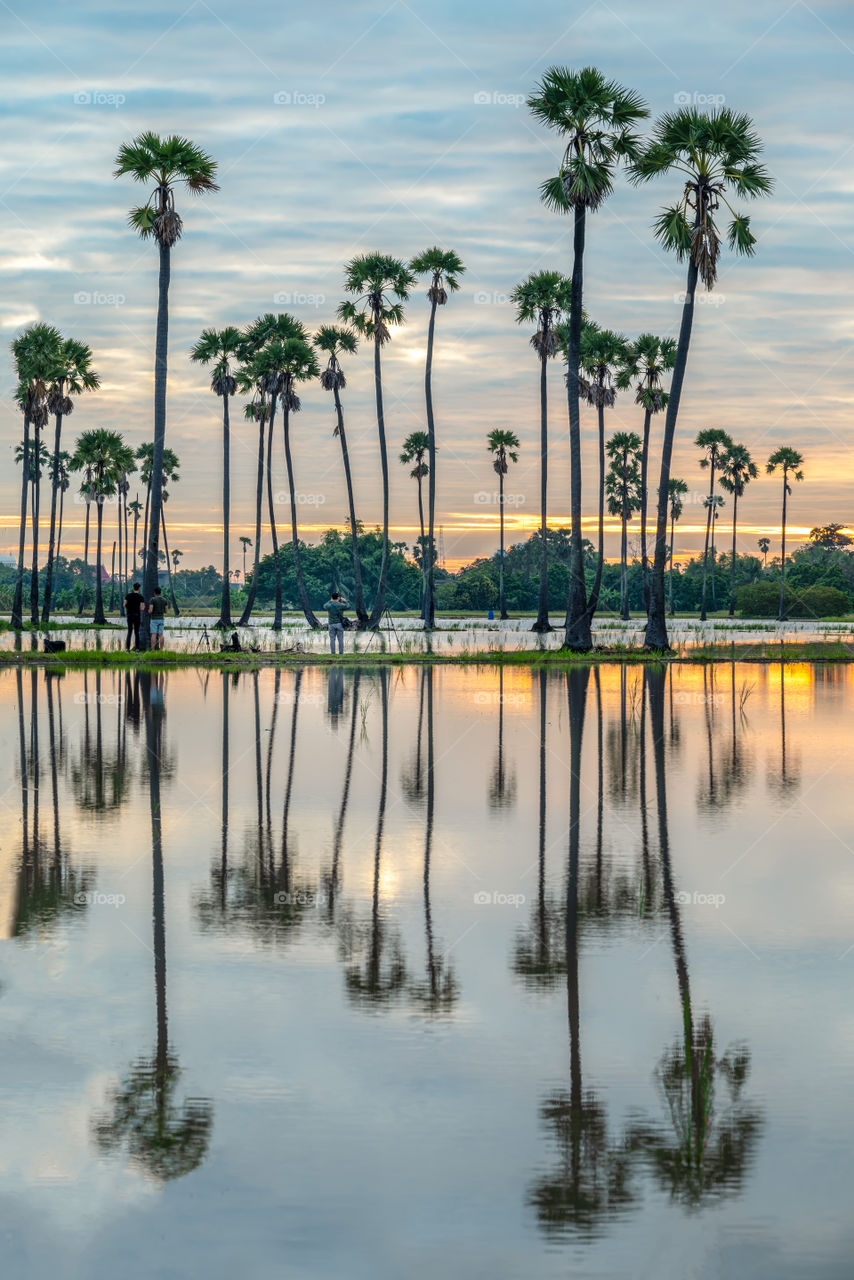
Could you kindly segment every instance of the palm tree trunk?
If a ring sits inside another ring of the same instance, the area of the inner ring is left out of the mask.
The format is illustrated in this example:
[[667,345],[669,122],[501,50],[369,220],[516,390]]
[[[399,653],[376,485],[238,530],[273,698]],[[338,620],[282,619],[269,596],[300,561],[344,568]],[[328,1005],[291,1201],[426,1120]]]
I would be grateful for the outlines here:
[[15,630],[21,630],[23,623],[22,611],[24,563],[29,484],[30,428],[30,416],[28,410],[24,415],[23,451],[22,464],[22,482],[19,527],[19,545],[17,567],[10,626]]
[[56,551],[56,526],[59,479],[58,475],[61,434],[62,414],[58,412],[55,416],[55,432],[53,458],[53,473],[51,487],[51,511],[48,556],[45,574],[44,593],[42,612],[42,625],[46,627],[50,621],[54,563]]
[[648,615],[644,644],[647,649],[664,650],[669,648],[666,621],[664,575],[666,557],[670,470],[675,431],[691,336],[698,269],[693,259],[689,258],[686,291],[676,355],[665,421],[659,484],[655,548]]
[[122,571],[124,546],[123,539],[123,523],[126,519],[123,504],[125,496],[123,492],[124,484],[123,479],[118,488],[118,531],[119,599],[119,609],[120,617],[124,618],[125,614],[124,599],[125,594]]
[[116,555],[116,540],[113,540],[112,552],[111,571],[110,593],[108,607],[111,613],[115,607],[115,577]]
[[84,612],[87,594],[89,571],[88,557],[89,545],[91,503],[87,498],[86,505],[86,511],[84,525],[84,555],[80,597],[78,604],[78,617]]
[[781,560],[781,574],[780,597],[778,615],[778,621],[782,622],[786,621],[785,589],[786,543],[787,497],[788,492],[787,471],[784,465],[783,473],[782,529]]
[[134,512],[134,527],[133,550],[133,576],[136,577],[137,567],[136,563],[137,555],[137,540],[139,517],[137,512]]
[[56,552],[56,562],[59,563],[61,548],[61,541],[63,525],[64,507],[64,487],[61,486],[59,496],[59,507],[57,531]]
[[540,532],[541,539],[538,607],[537,618],[531,629],[535,632],[545,633],[551,630],[548,606],[548,555],[547,530],[548,432],[547,393],[547,346],[549,334],[547,327],[543,333],[544,346],[541,358],[540,381]]
[[339,437],[341,444],[342,454],[348,498],[355,592],[355,607],[359,628],[364,629],[368,620],[368,615],[365,607],[354,500],[352,478],[344,424],[343,412],[338,387],[334,384],[333,391]]
[[669,570],[669,600],[668,602],[669,614],[672,618],[674,614],[673,599],[673,561],[674,545],[675,523],[675,517],[671,512],[670,531]]
[[736,573],[736,547],[737,511],[738,493],[734,487],[733,495],[732,550],[731,577],[730,593],[729,612],[729,618],[734,618],[735,591]]
[[167,574],[171,605],[175,617],[179,616],[180,612],[175,595],[172,573],[172,568],[166,530],[164,507],[161,504],[161,525],[164,543],[164,548],[167,570]]
[[147,555],[149,520],[149,512],[151,489],[151,483],[150,478],[146,490],[146,498],[143,519],[143,529],[141,550],[142,558],[142,572],[144,575]]
[[564,647],[577,651],[589,651],[592,647],[591,617],[587,606],[582,533],[582,485],[579,394],[579,368],[583,289],[583,262],[586,212],[583,206],[576,206],[574,213],[574,237],[567,370],[567,386],[570,444],[571,478],[571,524],[570,583],[565,625]]
[[96,498],[97,508],[97,544],[95,594],[95,605],[93,622],[97,625],[106,623],[103,605],[103,589],[101,569],[102,551],[103,507],[103,495],[99,493]]
[[588,603],[588,612],[591,622],[598,605],[604,566],[604,517],[605,495],[605,432],[604,407],[601,403],[598,407],[599,490],[598,503],[598,550],[596,571],[593,585]]
[[628,605],[627,560],[627,513],[624,504],[622,514],[621,545],[621,582],[620,586],[621,606],[621,617],[623,621],[629,621],[630,617]]
[[644,606],[648,610],[649,605],[649,564],[647,546],[648,471],[648,460],[650,431],[652,411],[647,407],[644,417],[641,462],[641,555]]
[[[277,393],[271,394],[269,428],[267,446],[267,487],[268,511],[271,533],[275,579],[275,595],[273,629],[277,631],[282,628],[282,577],[272,484],[272,452],[273,434]],[[292,491],[291,498],[293,504],[294,496]],[[287,408],[282,411],[287,414]]]
[[380,452],[383,494],[383,546],[380,571],[376,594],[368,622],[368,627],[374,629],[378,626],[386,606],[389,550],[389,487],[388,464],[383,405],[380,344],[375,337],[374,346],[374,367],[377,422]]
[[[159,292],[156,331],[155,364],[154,426],[150,513],[143,593],[146,604],[150,603],[158,580],[159,556],[159,541],[162,507],[163,458],[165,443],[168,339],[168,295],[171,269],[170,248],[160,244]],[[150,643],[150,614],[144,609],[140,629],[140,650],[148,650]]]
[[[434,556],[436,477],[436,456],[435,431],[432,396],[432,366],[437,298],[433,296],[428,329],[428,336],[425,371],[425,393],[428,436],[428,459],[429,465],[428,490],[429,559],[427,564],[426,587],[423,616],[426,628],[431,629],[435,626]],[[425,553],[422,528],[422,570],[424,566],[423,557]]]
[[33,627],[37,627],[39,623],[39,608],[38,561],[40,504],[41,434],[39,426],[34,428],[33,448],[34,458],[32,501],[32,561],[30,587],[30,614]]
[[427,602],[426,598],[427,580],[425,555],[426,551],[425,542],[425,528],[423,507],[422,478],[419,471],[417,478],[417,487],[419,516],[422,578],[420,615],[422,619],[426,619]]
[[[246,626],[249,622],[257,592],[260,551],[261,520],[263,493],[265,417],[260,417],[259,433],[258,460],[256,490],[256,516],[253,573],[252,581],[242,613],[237,626]],[[244,549],[244,586],[245,584],[245,547]]]
[[223,395],[223,552],[222,588],[220,614],[216,626],[224,628],[232,627],[229,561],[230,518],[230,436],[229,397],[226,390]]
[[[290,411],[286,400],[283,406],[283,425],[285,454],[290,496],[293,554],[298,594],[305,617],[311,627],[318,628],[320,624],[310,605],[303,577],[298,532],[294,479],[289,434],[289,421]],[[387,534],[387,485],[386,487],[386,536]]]
[[714,485],[714,458],[712,458],[710,466],[710,488],[708,498],[709,504],[707,512],[707,522],[706,526],[703,565],[700,620],[705,622],[707,617],[706,604],[707,567],[710,539],[711,526],[714,509],[713,501]]
[[506,620],[508,615],[505,604],[504,581],[505,534],[504,529],[504,473],[502,468],[499,472],[499,496],[500,530],[499,575],[499,611],[501,620]]

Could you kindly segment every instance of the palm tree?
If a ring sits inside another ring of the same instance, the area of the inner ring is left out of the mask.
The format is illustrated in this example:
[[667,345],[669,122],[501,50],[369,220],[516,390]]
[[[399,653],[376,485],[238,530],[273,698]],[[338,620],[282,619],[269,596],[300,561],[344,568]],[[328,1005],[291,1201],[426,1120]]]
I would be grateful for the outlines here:
[[739,498],[743,497],[746,487],[751,479],[757,478],[758,470],[746,446],[739,444],[732,444],[720,459],[720,485],[733,496],[731,573],[729,616],[734,618],[736,566],[737,511]]
[[[138,470],[142,481],[146,486],[146,494],[142,546],[140,552],[145,568],[148,558],[148,546],[150,539],[150,522],[153,517],[152,503],[154,444],[149,442],[138,447],[134,456],[140,464]],[[161,496],[168,481],[177,481],[180,463],[177,454],[169,448],[164,448],[162,458],[163,458],[160,484]]]
[[505,539],[504,532],[504,479],[509,469],[509,462],[517,463],[518,459],[519,439],[510,429],[495,428],[487,434],[487,448],[493,455],[493,467],[499,478],[500,547],[499,558],[499,604],[500,618],[505,621],[508,616],[505,603],[504,582]]
[[[163,455],[165,447],[168,340],[168,296],[171,268],[171,251],[182,235],[183,222],[175,206],[175,188],[181,185],[193,196],[219,189],[215,181],[216,162],[189,140],[175,135],[163,138],[150,131],[138,135],[131,143],[123,144],[118,153],[114,174],[116,178],[126,175],[152,189],[145,204],[131,210],[129,221],[143,239],[154,238],[159,248],[159,290],[156,329],[155,356],[153,480],[143,595],[149,602],[158,582],[158,554],[161,519]],[[140,647],[147,650],[149,642],[149,615],[145,611],[140,633]]]
[[241,536],[239,539],[242,545],[243,563],[243,578],[244,584],[246,579],[246,555],[247,549],[253,545],[251,539],[247,536]]
[[137,550],[137,535],[139,520],[143,510],[143,506],[137,494],[134,500],[126,505],[126,510],[131,512],[133,517],[133,554],[132,561],[134,576],[136,572]]
[[785,592],[786,545],[787,499],[792,492],[789,480],[802,481],[804,477],[802,469],[804,459],[801,453],[789,447],[783,446],[772,453],[766,465],[766,472],[773,475],[778,469],[782,471],[783,489],[782,501],[781,544],[781,576],[778,621],[786,621]]
[[72,397],[87,391],[97,390],[101,380],[92,368],[92,352],[89,346],[74,339],[63,339],[60,346],[52,384],[48,393],[47,402],[48,411],[54,414],[55,424],[53,459],[51,474],[51,510],[48,554],[45,575],[41,625],[47,626],[50,620],[54,562],[56,551],[57,506],[61,480],[59,463],[61,451],[61,439],[62,419],[73,411],[74,403]]
[[668,609],[670,617],[674,615],[673,600],[673,564],[675,523],[681,516],[683,509],[682,497],[688,492],[688,484],[680,478],[670,477],[668,483],[670,527],[669,566],[669,596]]
[[694,444],[705,452],[700,461],[701,468],[708,468],[710,475],[709,493],[705,504],[707,511],[702,583],[700,621],[706,621],[706,593],[707,569],[710,535],[713,520],[717,517],[716,507],[718,503],[714,493],[715,476],[720,457],[733,447],[733,441],[726,432],[718,428],[708,428],[698,433]]
[[[39,453],[40,432],[47,420],[47,402],[48,388],[53,376],[61,340],[60,332],[48,324],[36,324],[25,330],[11,345],[18,383],[16,401],[23,414],[24,422],[18,559],[11,617],[11,627],[19,631],[23,624],[23,576],[28,503],[31,481],[29,466],[32,455],[30,449],[30,428],[32,424],[36,444],[36,457]],[[34,622],[38,622],[37,607]],[[31,614],[32,610],[32,585],[31,581]]]
[[232,325],[219,330],[204,328],[191,353],[191,359],[206,366],[211,365],[211,390],[222,399],[223,411],[222,439],[223,457],[223,562],[220,616],[215,626],[224,628],[232,626],[229,578],[230,498],[230,438],[229,399],[236,393],[237,385],[234,368],[241,351],[242,337],[239,330]]
[[92,497],[96,504],[97,540],[95,586],[95,607],[93,621],[96,625],[104,625],[106,621],[103,604],[102,577],[103,509],[105,499],[116,494],[116,487],[127,459],[128,450],[118,432],[99,428],[85,431],[78,437],[70,465],[71,471],[83,471],[91,474],[91,487]]
[[626,338],[610,330],[601,330],[594,323],[585,322],[582,329],[579,368],[579,386],[581,395],[588,404],[597,408],[599,456],[598,535],[598,555],[596,573],[587,606],[591,621],[598,606],[604,561],[605,454],[605,407],[614,407],[619,374],[628,359],[629,346]]
[[381,349],[391,338],[389,326],[404,324],[404,304],[416,279],[404,262],[391,256],[376,252],[365,255],[359,255],[350,260],[345,269],[345,291],[354,295],[354,300],[344,300],[337,309],[340,318],[351,324],[364,336],[373,340],[376,408],[383,490],[383,543],[379,582],[367,625],[372,628],[377,628],[386,604],[389,550],[389,480],[382,387]]
[[706,113],[690,106],[664,115],[655,125],[652,139],[631,165],[631,179],[638,184],[673,170],[679,174],[683,192],[677,204],[661,212],[654,225],[656,238],[680,260],[688,259],[687,277],[680,331],[665,422],[658,499],[655,552],[645,644],[650,649],[668,648],[664,584],[670,467],[677,419],[690,342],[698,276],[708,290],[714,288],[721,240],[715,214],[723,201],[732,217],[728,229],[728,246],[739,254],[752,255],[756,244],[748,217],[733,211],[730,196],[755,198],[771,191],[771,179],[759,161],[762,145],[747,114],[738,114],[725,107]]
[[621,619],[629,621],[627,570],[627,522],[641,508],[642,500],[641,460],[642,442],[640,437],[632,432],[617,432],[608,442],[606,447],[611,463],[605,482],[609,514],[621,518],[621,556],[620,607]]
[[58,563],[60,555],[64,508],[64,495],[70,486],[69,473],[70,454],[62,449],[51,463],[51,482],[57,486],[59,497],[59,504],[56,537],[55,558]]
[[417,481],[417,489],[420,532],[419,546],[420,550],[420,565],[422,573],[422,590],[421,613],[427,625],[427,613],[428,609],[427,594],[426,568],[428,557],[432,555],[432,540],[429,545],[425,539],[425,527],[422,488],[423,478],[430,473],[430,465],[423,460],[430,451],[430,433],[418,430],[409,434],[404,441],[399,461],[404,465],[415,464],[409,474]]
[[585,651],[592,647],[591,617],[587,607],[583,555],[579,373],[583,296],[583,262],[587,213],[597,210],[612,190],[616,166],[621,160],[637,158],[640,144],[633,127],[650,113],[640,96],[607,79],[593,66],[576,71],[552,66],[527,101],[536,119],[559,134],[564,145],[559,174],[541,185],[541,198],[548,207],[560,213],[572,213],[574,223],[572,280],[567,355],[567,386],[571,463],[571,542],[570,579],[565,646]]
[[310,626],[316,629],[320,625],[309,601],[303,575],[297,518],[297,503],[290,440],[290,414],[300,411],[301,401],[295,389],[298,384],[318,377],[320,371],[318,363],[307,335],[303,331],[298,335],[275,344],[275,360],[279,373],[279,398],[282,404],[284,445],[290,500],[292,543],[297,589],[303,612]]
[[767,556],[771,545],[769,537],[761,537],[758,541],[757,545],[763,557],[763,571],[767,570]]
[[662,339],[650,333],[643,333],[631,345],[628,358],[616,382],[620,389],[626,389],[637,378],[635,402],[644,408],[643,440],[641,462],[641,558],[645,607],[649,606],[649,564],[647,546],[647,524],[649,441],[652,416],[666,408],[669,397],[662,385],[664,375],[672,371],[676,355],[676,341],[670,338]]
[[335,434],[340,439],[347,490],[355,592],[354,604],[359,628],[363,630],[369,620],[365,604],[358,541],[358,524],[356,518],[351,469],[340,393],[346,386],[346,379],[340,364],[340,354],[355,354],[358,346],[358,338],[352,330],[346,327],[327,325],[320,328],[313,338],[314,345],[328,356],[327,364],[320,376],[321,387],[333,392],[336,420]]
[[435,601],[434,582],[435,552],[436,441],[432,393],[432,366],[437,306],[446,305],[449,293],[459,290],[459,278],[466,270],[456,252],[435,246],[412,258],[410,270],[417,275],[427,275],[430,281],[427,296],[431,308],[429,321],[425,373],[425,391],[429,449],[428,470],[429,476],[428,509],[429,538],[424,619],[427,629],[435,625]]
[[547,362],[557,353],[559,346],[557,327],[569,309],[570,295],[570,283],[560,272],[543,271],[530,275],[511,292],[511,299],[516,306],[516,323],[534,323],[537,327],[530,340],[540,362],[540,573],[537,617],[531,629],[536,632],[547,632],[553,630],[549,620],[548,591],[547,489],[548,471],[548,417]]
[[[259,390],[254,378],[251,359],[238,371],[238,386],[242,393],[254,393],[251,401],[244,406],[244,413],[247,420],[257,422],[259,431],[258,444],[256,489],[256,511],[253,570],[251,583],[238,624],[240,626],[248,625],[256,599],[260,556],[262,509],[263,495],[265,430],[269,410],[267,402],[266,391]],[[244,586],[246,581],[245,566],[247,541],[252,546],[248,539],[243,539],[244,545]]]
[[[83,475],[80,490],[80,495],[85,503],[83,568],[80,586],[80,594],[78,602],[78,616],[82,615],[86,606],[89,577],[89,552],[91,505],[93,498],[92,475],[91,467],[87,465],[83,467]],[[73,469],[69,462],[69,470]]]

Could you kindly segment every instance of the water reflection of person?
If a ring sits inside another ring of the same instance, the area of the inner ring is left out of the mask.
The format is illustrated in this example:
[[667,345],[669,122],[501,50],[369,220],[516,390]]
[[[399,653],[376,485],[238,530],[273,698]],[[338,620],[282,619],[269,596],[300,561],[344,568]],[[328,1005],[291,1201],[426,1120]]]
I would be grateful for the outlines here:
[[337,727],[339,718],[344,708],[344,674],[341,666],[331,667],[328,674],[327,705],[328,714],[333,727]]

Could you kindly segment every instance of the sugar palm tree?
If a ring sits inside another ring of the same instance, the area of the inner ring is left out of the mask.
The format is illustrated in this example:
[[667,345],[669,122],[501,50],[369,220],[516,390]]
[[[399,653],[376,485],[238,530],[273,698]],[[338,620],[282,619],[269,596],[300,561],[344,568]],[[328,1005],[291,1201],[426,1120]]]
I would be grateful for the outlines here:
[[783,487],[781,533],[781,576],[778,621],[786,621],[785,590],[787,499],[792,492],[789,480],[802,481],[804,477],[802,468],[804,459],[801,453],[790,447],[782,446],[772,453],[766,465],[766,473],[772,474],[780,470],[782,474]]
[[604,562],[604,517],[606,480],[605,469],[605,409],[613,407],[616,398],[619,374],[628,359],[629,347],[627,339],[611,330],[603,330],[591,322],[585,322],[582,329],[579,368],[579,389],[584,400],[597,409],[599,462],[598,525],[598,555],[596,572],[588,603],[588,611],[592,620],[598,605]]
[[430,473],[429,463],[424,460],[430,449],[430,433],[418,430],[409,434],[404,441],[399,459],[402,465],[408,466],[414,464],[409,475],[416,480],[420,531],[419,545],[422,576],[421,616],[427,621],[427,604],[426,563],[432,549],[432,542],[429,551],[425,535],[425,528],[422,485],[423,478]]
[[[193,196],[217,190],[215,161],[190,140],[174,135],[163,138],[149,131],[122,145],[116,159],[115,177],[129,176],[150,189],[146,203],[131,210],[129,221],[143,239],[154,238],[159,249],[159,286],[155,348],[153,480],[143,595],[149,601],[158,582],[158,555],[161,520],[163,455],[165,447],[168,340],[168,298],[171,269],[171,252],[183,233],[183,222],[175,203],[175,188],[182,187]],[[140,648],[147,649],[149,641],[149,616],[145,611],[140,634]]]
[[60,556],[64,509],[64,495],[70,486],[69,473],[70,453],[61,449],[58,455],[51,460],[51,484],[56,484],[59,495],[59,501],[56,537],[55,558],[58,562]]
[[672,371],[676,355],[676,341],[669,338],[663,339],[651,333],[643,333],[631,345],[628,357],[617,380],[617,386],[624,390],[634,382],[636,386],[635,402],[644,409],[643,437],[641,463],[641,560],[645,607],[649,602],[649,565],[647,543],[649,441],[652,416],[666,409],[669,396],[663,388],[663,377]]
[[347,265],[345,271],[345,291],[355,296],[340,303],[338,315],[374,344],[374,366],[376,409],[383,491],[383,544],[379,580],[368,623],[371,628],[377,628],[386,605],[389,551],[389,477],[382,386],[381,349],[391,338],[390,327],[404,324],[403,304],[408,298],[416,279],[404,262],[391,256],[376,252],[354,257]]
[[97,539],[95,585],[95,607],[93,621],[96,625],[106,623],[103,604],[102,579],[103,511],[105,499],[115,495],[118,481],[127,460],[126,455],[128,451],[120,434],[114,431],[99,428],[85,431],[78,437],[69,467],[73,471],[83,471],[91,475],[91,487],[93,500],[96,505]]
[[515,433],[508,429],[495,428],[487,434],[487,447],[493,456],[493,467],[499,478],[499,508],[500,530],[499,573],[499,615],[502,620],[506,620],[508,616],[506,610],[504,588],[505,537],[504,532],[504,479],[508,472],[510,462],[517,463],[520,443]]
[[349,327],[326,325],[320,328],[313,338],[314,345],[327,356],[327,363],[320,376],[321,387],[333,393],[336,418],[334,434],[338,436],[341,446],[347,492],[355,593],[354,605],[359,628],[363,630],[369,620],[365,604],[358,540],[358,524],[356,518],[351,468],[340,393],[346,386],[346,378],[340,364],[340,355],[345,354],[355,354],[358,346],[358,337]]
[[717,504],[714,489],[716,473],[721,456],[733,447],[733,441],[726,432],[718,428],[709,428],[699,432],[695,440],[695,445],[703,451],[703,456],[700,461],[700,467],[709,469],[710,479],[709,492],[705,503],[707,511],[703,566],[700,620],[705,621],[707,616],[706,609],[706,593],[707,571],[710,536],[713,521],[717,515],[716,508]]
[[211,391],[222,399],[223,413],[222,436],[223,470],[222,508],[223,512],[223,562],[220,616],[215,626],[223,628],[232,626],[229,577],[230,499],[230,434],[229,401],[237,389],[235,367],[240,355],[242,338],[239,330],[233,326],[227,326],[220,330],[204,328],[191,353],[191,360],[211,367]]
[[771,545],[769,537],[761,537],[758,541],[757,545],[763,557],[763,571],[767,570],[767,556]]
[[671,617],[674,613],[673,600],[673,564],[675,524],[682,514],[683,508],[683,497],[688,491],[688,484],[680,478],[670,477],[668,483],[670,528],[669,563],[669,593],[668,610]]
[[567,346],[567,386],[571,463],[571,538],[570,589],[567,611],[565,644],[574,650],[589,650],[592,646],[590,615],[587,607],[583,555],[579,373],[583,296],[583,263],[587,215],[597,210],[612,191],[616,168],[621,161],[638,157],[640,145],[634,127],[650,113],[639,95],[606,78],[595,68],[589,67],[576,71],[563,67],[551,67],[528,100],[529,109],[542,124],[558,133],[564,146],[558,174],[541,185],[542,201],[555,212],[572,214],[574,226],[570,319]]
[[536,324],[536,330],[530,340],[540,362],[540,566],[537,618],[531,629],[537,632],[549,632],[552,628],[549,620],[548,591],[547,493],[548,473],[548,411],[547,366],[559,349],[558,326],[569,309],[570,295],[570,283],[560,272],[543,271],[530,275],[511,292],[511,299],[516,307],[516,319],[519,324]]
[[758,470],[746,446],[739,444],[732,444],[720,459],[720,483],[722,488],[733,496],[731,576],[729,616],[734,617],[736,568],[736,551],[738,503],[751,479],[757,478]]
[[291,414],[300,411],[301,402],[296,390],[297,385],[319,376],[319,365],[307,335],[302,333],[271,345],[274,360],[279,373],[279,397],[282,407],[285,456],[290,499],[292,546],[297,589],[303,613],[311,627],[319,627],[319,622],[311,607],[304,581],[297,521],[297,501],[290,438]]
[[[30,429],[32,425],[38,455],[41,429],[47,421],[47,396],[61,342],[59,331],[50,325],[39,323],[29,327],[11,344],[18,385],[15,398],[23,414],[22,482],[19,527],[19,548],[11,618],[12,629],[20,629],[23,624],[23,581],[28,502],[31,482],[29,464],[31,459],[30,444]],[[37,604],[34,620],[38,623]],[[31,612],[32,616],[32,585],[31,581]]]
[[246,579],[246,554],[248,548],[252,547],[252,540],[247,536],[241,536],[239,539],[242,545],[243,563],[243,578],[244,584]]
[[[140,479],[146,486],[146,498],[143,525],[143,536],[141,552],[145,572],[149,553],[148,549],[151,537],[150,524],[154,516],[152,500],[155,446],[151,441],[136,448],[135,457],[139,464]],[[165,486],[171,481],[177,481],[180,463],[177,454],[169,448],[164,448],[162,455],[162,467],[160,475],[161,507],[163,502],[162,495]]]
[[437,307],[447,304],[449,294],[459,289],[459,279],[466,269],[455,251],[435,246],[412,258],[409,269],[416,275],[427,276],[429,280],[427,295],[430,306],[425,372],[425,390],[429,453],[428,464],[429,486],[428,499],[429,551],[427,555],[424,619],[427,629],[435,625],[435,595],[434,584],[435,550],[436,441],[432,391],[432,368]]
[[137,495],[133,501],[127,504],[126,509],[132,514],[133,520],[133,553],[132,558],[133,574],[136,575],[137,549],[137,537],[139,521],[143,511],[143,505]]
[[609,515],[620,517],[621,523],[621,548],[620,607],[621,619],[629,621],[627,570],[627,525],[629,520],[641,507],[641,460],[642,442],[640,437],[632,432],[617,432],[608,442],[606,448],[611,463],[605,481]]
[[762,145],[748,116],[725,107],[707,113],[691,106],[663,115],[654,127],[652,140],[632,162],[630,172],[633,182],[641,183],[674,170],[683,186],[678,203],[660,213],[654,225],[656,238],[681,261],[688,259],[687,278],[677,350],[666,414],[659,485],[655,551],[645,643],[650,650],[668,648],[664,583],[670,469],[674,438],[692,330],[697,278],[710,290],[714,287],[721,244],[717,214],[722,202],[729,212],[728,246],[739,254],[752,255],[756,245],[748,217],[733,210],[731,198],[754,198],[771,192],[771,178],[759,161]]
[[63,339],[60,345],[54,376],[47,398],[47,410],[54,415],[55,425],[53,455],[53,464],[51,470],[51,507],[48,555],[45,574],[42,610],[42,625],[47,626],[50,620],[54,564],[57,535],[57,510],[60,480],[61,431],[63,418],[73,411],[74,397],[84,392],[97,390],[100,385],[100,378],[92,368],[92,352],[89,346],[74,339]]

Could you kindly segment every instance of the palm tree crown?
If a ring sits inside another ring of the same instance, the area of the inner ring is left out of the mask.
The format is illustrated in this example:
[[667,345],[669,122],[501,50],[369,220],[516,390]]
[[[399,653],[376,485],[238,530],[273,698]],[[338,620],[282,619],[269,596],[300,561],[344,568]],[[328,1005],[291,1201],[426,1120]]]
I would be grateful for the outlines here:
[[162,138],[150,130],[139,135],[131,143],[122,144],[117,157],[114,178],[130,175],[135,181],[153,186],[146,203],[131,210],[128,220],[144,239],[153,236],[162,247],[171,248],[182,235],[183,223],[175,208],[174,188],[181,184],[193,195],[219,190],[215,179],[217,163],[190,140],[174,135]]
[[435,246],[410,259],[409,267],[414,275],[428,275],[431,280],[426,294],[429,301],[444,306],[447,302],[449,293],[458,291],[460,285],[459,278],[465,271],[465,267],[457,254],[452,250],[444,250]]
[[558,328],[564,316],[569,314],[570,300],[570,282],[558,271],[541,271],[530,275],[513,289],[510,300],[516,305],[516,319],[519,324],[532,323],[537,325],[537,330],[531,338],[531,344],[541,358],[552,358],[559,348]]
[[739,444],[731,444],[721,456],[719,464],[720,485],[728,492],[738,497],[743,497],[747,483],[758,476],[758,470],[746,446]]
[[521,446],[517,435],[509,429],[495,428],[487,434],[487,448],[494,456],[493,466],[497,474],[505,476],[508,472],[508,461],[514,463],[518,462],[518,451]]
[[[358,335],[347,326],[323,325],[313,337],[315,348],[327,355],[327,364],[320,376],[321,385],[325,390],[344,389],[346,385],[346,378],[340,366],[339,357],[343,354],[355,354],[358,348]],[[338,434],[337,426],[334,434]]]
[[190,359],[206,366],[212,365],[211,376],[211,389],[218,396],[233,396],[237,388],[237,383],[233,371],[241,355],[243,347],[243,336],[236,326],[227,326],[220,330],[212,328],[204,329],[191,351]]
[[646,410],[653,414],[660,412],[667,406],[668,396],[663,389],[663,376],[674,368],[677,342],[670,338],[663,339],[650,333],[643,333],[630,345],[625,362],[618,376],[617,384],[620,389],[626,389],[637,379],[635,402]]
[[372,338],[380,347],[390,339],[389,325],[403,325],[404,316],[402,303],[406,301],[415,282],[415,276],[402,260],[376,252],[353,258],[346,266],[344,287],[347,292],[355,295],[355,300],[345,300],[338,308],[338,315],[366,337]]

